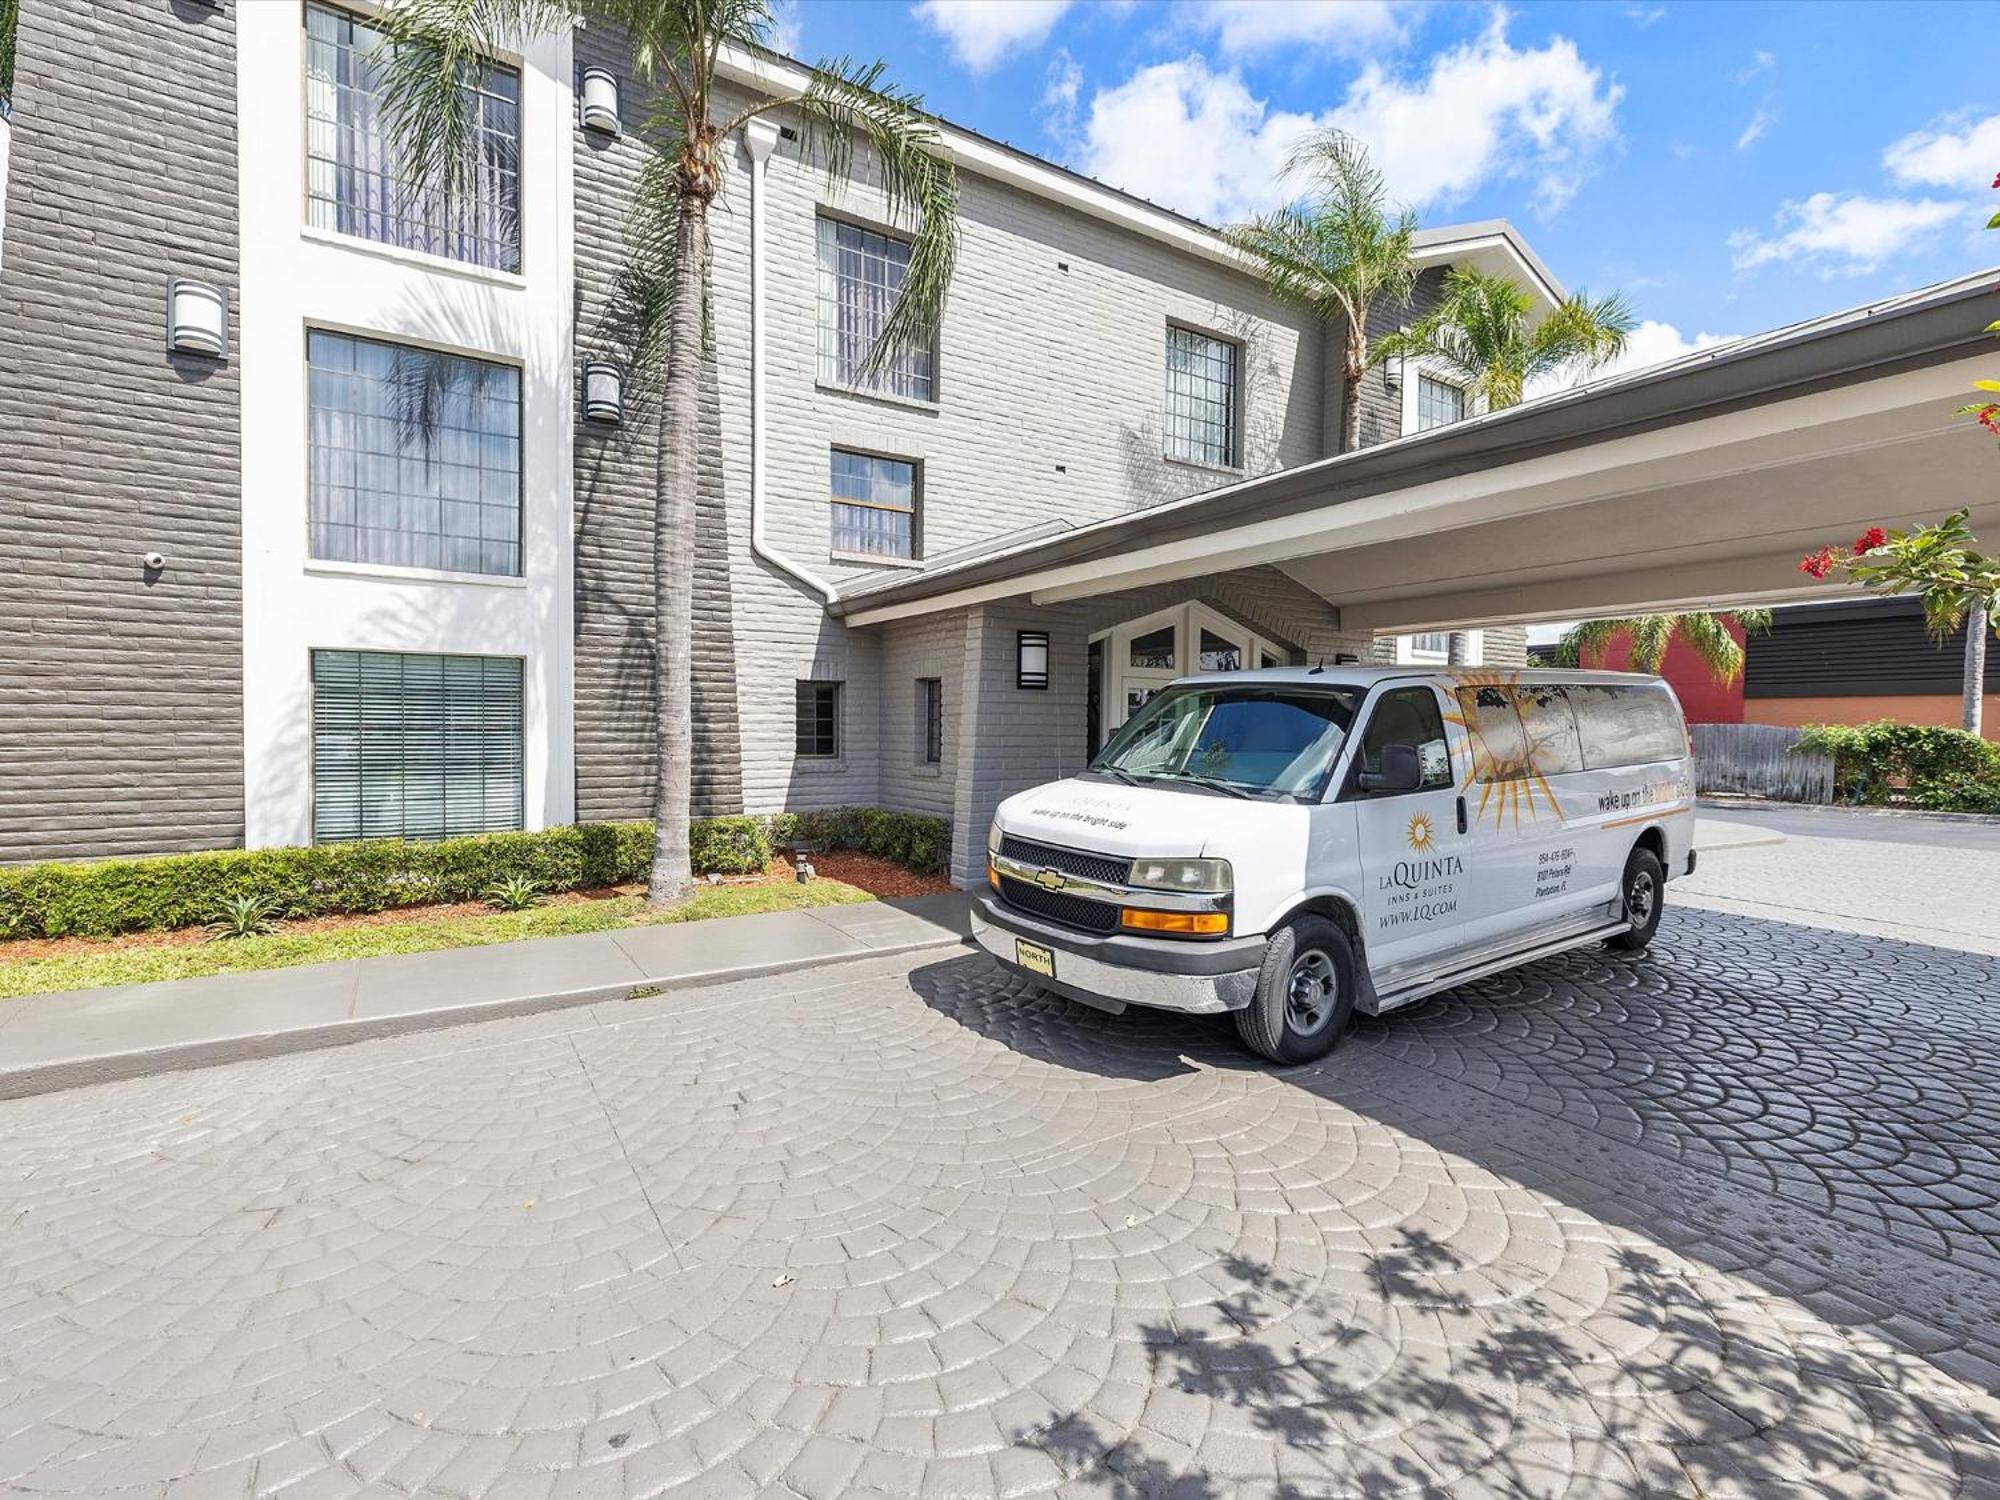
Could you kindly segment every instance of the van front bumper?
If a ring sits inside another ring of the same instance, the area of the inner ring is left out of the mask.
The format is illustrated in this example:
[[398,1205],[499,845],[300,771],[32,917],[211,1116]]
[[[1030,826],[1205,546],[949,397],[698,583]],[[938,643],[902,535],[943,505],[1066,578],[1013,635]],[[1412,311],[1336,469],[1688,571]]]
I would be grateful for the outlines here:
[[[1206,941],[1137,938],[1119,935],[1094,937],[1028,918],[989,894],[974,898],[971,920],[974,940],[1010,969],[1058,993],[1102,1009],[1121,1010],[1128,1004],[1200,1015],[1240,1010],[1250,1002],[1268,943],[1263,936]],[[1019,939],[1043,947],[1055,955],[1053,978],[1021,965],[1016,955]]]

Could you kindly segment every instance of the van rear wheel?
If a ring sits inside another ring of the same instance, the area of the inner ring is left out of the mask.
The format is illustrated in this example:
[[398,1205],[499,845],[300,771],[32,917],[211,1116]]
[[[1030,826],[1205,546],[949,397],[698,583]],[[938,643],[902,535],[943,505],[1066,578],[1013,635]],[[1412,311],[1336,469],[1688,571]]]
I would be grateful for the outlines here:
[[1248,1048],[1273,1062],[1294,1065],[1315,1061],[1330,1052],[1346,1031],[1353,1012],[1354,964],[1352,944],[1338,925],[1321,917],[1305,916],[1280,929],[1270,942],[1250,1005],[1234,1013],[1239,1036]]
[[1621,884],[1624,916],[1631,925],[1627,931],[1607,940],[1607,947],[1629,952],[1643,951],[1651,942],[1660,924],[1664,909],[1665,873],[1659,858],[1647,847],[1637,846],[1628,858]]

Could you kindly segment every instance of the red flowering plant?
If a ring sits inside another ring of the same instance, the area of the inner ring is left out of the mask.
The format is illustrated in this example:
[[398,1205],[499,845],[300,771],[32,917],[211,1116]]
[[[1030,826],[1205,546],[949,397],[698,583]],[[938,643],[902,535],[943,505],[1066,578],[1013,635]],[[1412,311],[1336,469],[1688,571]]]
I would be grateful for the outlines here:
[[1921,599],[1929,631],[1940,642],[1954,633],[1975,604],[1982,605],[2000,594],[2000,560],[1976,551],[1977,538],[1969,531],[1969,512],[1962,508],[1936,524],[1918,527],[1906,532],[1871,526],[1845,550],[1825,545],[1800,560],[1799,570],[1820,581],[1839,571],[1857,584],[1879,593],[1915,594]]

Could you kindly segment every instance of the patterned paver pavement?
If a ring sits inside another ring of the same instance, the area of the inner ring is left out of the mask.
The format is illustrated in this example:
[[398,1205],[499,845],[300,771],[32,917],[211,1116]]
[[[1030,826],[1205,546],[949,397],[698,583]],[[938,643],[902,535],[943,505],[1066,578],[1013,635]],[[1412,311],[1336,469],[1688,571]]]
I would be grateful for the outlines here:
[[0,1491],[52,1495],[1264,1495],[2000,1497],[2000,1158],[2000,960],[1701,912],[1678,912],[1646,960],[1577,953],[1367,1024],[1325,1065],[1278,1073],[1250,1064],[1217,1023],[1099,1014],[1042,997],[978,957],[946,952],[0,1104]]

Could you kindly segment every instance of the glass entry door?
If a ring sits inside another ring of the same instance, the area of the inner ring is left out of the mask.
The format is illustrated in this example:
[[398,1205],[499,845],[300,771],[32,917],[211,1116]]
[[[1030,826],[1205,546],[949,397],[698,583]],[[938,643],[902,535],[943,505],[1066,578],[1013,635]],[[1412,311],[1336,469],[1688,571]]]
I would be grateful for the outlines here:
[[1279,647],[1202,605],[1191,603],[1150,615],[1112,630],[1092,644],[1101,646],[1103,737],[1107,737],[1151,697],[1173,681],[1188,675],[1249,670],[1281,664],[1285,655]]

